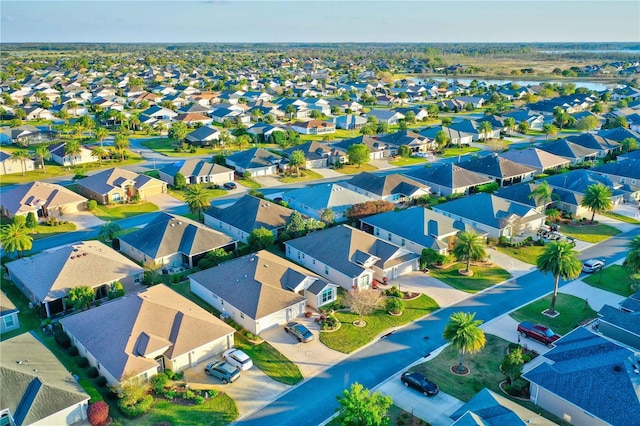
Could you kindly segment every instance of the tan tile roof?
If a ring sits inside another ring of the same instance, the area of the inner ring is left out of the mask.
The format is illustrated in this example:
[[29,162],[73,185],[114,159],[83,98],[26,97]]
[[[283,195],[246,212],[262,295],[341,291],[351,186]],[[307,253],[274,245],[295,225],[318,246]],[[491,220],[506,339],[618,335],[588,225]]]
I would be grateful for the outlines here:
[[0,193],[0,204],[6,209],[13,214],[23,214],[28,212],[37,210],[38,206],[44,206],[49,209],[72,203],[79,203],[88,201],[85,197],[75,193],[60,185],[42,182],[34,182],[28,184],[15,186]]

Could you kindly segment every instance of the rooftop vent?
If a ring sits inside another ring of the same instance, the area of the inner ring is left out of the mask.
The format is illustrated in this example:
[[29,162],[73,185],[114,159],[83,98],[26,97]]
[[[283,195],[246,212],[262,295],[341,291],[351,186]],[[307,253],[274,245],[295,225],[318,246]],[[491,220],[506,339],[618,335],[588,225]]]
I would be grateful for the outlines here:
[[181,225],[182,225],[182,221],[178,221],[178,224]]
[[173,223],[170,224],[171,227],[175,227],[175,224]]
[[249,262],[254,262],[255,260],[254,256],[253,258],[252,256],[249,260],[251,261]]
[[619,372],[623,369],[618,365],[615,365],[614,368],[613,368],[615,372]]

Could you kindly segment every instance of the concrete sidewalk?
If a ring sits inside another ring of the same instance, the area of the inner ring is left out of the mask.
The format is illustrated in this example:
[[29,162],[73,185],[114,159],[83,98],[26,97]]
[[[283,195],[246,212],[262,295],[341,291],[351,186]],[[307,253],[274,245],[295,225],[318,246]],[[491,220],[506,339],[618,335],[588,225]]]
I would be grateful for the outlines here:
[[625,297],[591,286],[578,279],[566,285],[562,286],[559,290],[560,293],[572,295],[585,300],[593,310],[598,311],[606,304],[615,307],[617,307],[619,303],[625,299]]

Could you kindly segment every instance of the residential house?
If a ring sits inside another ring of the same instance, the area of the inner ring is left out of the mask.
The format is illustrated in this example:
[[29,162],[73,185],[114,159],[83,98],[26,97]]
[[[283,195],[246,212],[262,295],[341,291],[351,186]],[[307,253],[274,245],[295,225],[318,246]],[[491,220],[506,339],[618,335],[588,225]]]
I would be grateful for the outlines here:
[[95,200],[100,204],[120,203],[125,202],[136,196],[142,201],[146,201],[148,197],[168,192],[167,191],[166,183],[162,181],[143,174],[139,174],[131,171],[119,168],[113,168],[105,170],[84,178],[77,181],[77,191],[86,198]]
[[304,153],[306,161],[304,168],[309,169],[328,167],[330,165],[337,163],[346,163],[347,159],[345,152],[326,144],[314,141],[311,141],[306,143],[288,148],[283,151],[283,153],[288,159],[293,152],[300,150]]
[[7,152],[0,151],[0,175],[4,175],[16,173],[22,173],[35,170],[35,161],[29,158],[24,159],[20,159],[12,158],[11,154]]
[[616,307],[605,304],[598,313],[597,328],[598,332],[609,338],[640,351],[640,291],[636,291],[634,294],[625,299]]
[[269,229],[276,237],[282,232],[287,221],[293,210],[279,205],[272,202],[248,195],[245,195],[232,205],[223,208],[212,207],[204,213],[204,224],[212,228],[219,230],[230,236],[234,239],[247,243],[249,235],[254,229],[262,227]]
[[195,103],[181,107],[178,111],[180,113],[186,113],[184,114],[192,113],[199,114],[205,116],[210,116],[213,110],[213,109],[208,102],[198,103],[197,101]]
[[412,179],[422,182],[428,185],[435,194],[448,196],[454,194],[467,194],[476,192],[478,186],[493,182],[493,179],[484,175],[461,167],[453,163],[442,163],[444,164],[410,170],[404,174]]
[[382,159],[387,151],[386,144],[370,136],[363,135],[354,138],[346,139],[336,142],[331,144],[331,146],[340,150],[346,153],[349,147],[356,144],[364,144],[369,148],[370,152],[370,160]]
[[593,149],[598,151],[597,156],[601,158],[605,157],[608,154],[621,151],[622,147],[619,142],[597,135],[589,133],[584,133],[578,136],[571,136],[565,137],[568,141],[588,149]]
[[310,273],[304,268],[265,250],[225,262],[213,268],[193,274],[189,276],[191,291],[216,309],[252,333],[257,335],[265,331],[291,321],[305,313],[307,304],[316,308],[335,301],[337,296],[337,286]]
[[488,131],[482,131],[481,122],[474,120],[463,120],[457,123],[453,123],[447,127],[456,131],[462,134],[471,135],[473,141],[484,140],[494,138],[499,138],[501,128],[495,129],[493,127]]
[[528,105],[530,111],[541,114],[545,116],[552,116],[556,108],[559,108],[569,114],[571,114],[582,111],[589,110],[598,99],[594,96],[590,94],[575,94],[548,99],[547,99]]
[[3,128],[0,133],[5,141],[19,145],[24,146],[46,142],[50,142],[55,137],[55,133],[47,130],[43,130],[31,125],[24,125],[13,128]]
[[591,168],[590,171],[598,174],[622,186],[622,188],[629,192],[628,196],[624,198],[625,201],[640,200],[640,158],[637,158],[624,161],[605,163],[601,165]]
[[285,242],[285,250],[286,256],[321,276],[347,290],[351,290],[356,288],[367,289],[372,285],[374,279],[383,282],[387,279],[394,279],[402,275],[418,269],[419,255],[372,235],[346,225],[341,225],[305,235],[306,236]]
[[7,296],[4,292],[0,291],[0,333],[6,333],[20,328],[20,323],[18,315],[20,311]]
[[591,148],[580,145],[565,139],[560,139],[555,141],[544,143],[538,147],[542,150],[558,156],[563,157],[569,160],[571,165],[574,165],[582,163],[586,161],[592,161],[596,159],[601,150],[597,148]]
[[291,129],[298,133],[302,134],[311,135],[319,135],[326,134],[335,133],[336,127],[334,123],[317,120],[311,120],[304,122],[297,122],[291,125]]
[[197,125],[208,126],[213,122],[212,118],[205,115],[198,113],[191,112],[187,113],[182,113],[177,115],[172,119],[176,122],[181,122],[189,126],[193,126]]
[[459,220],[466,224],[485,232],[491,237],[498,238],[503,236],[509,238],[529,232],[535,232],[543,225],[546,216],[535,209],[525,205],[507,200],[492,194],[481,193],[471,196],[457,199],[431,207],[435,212],[440,213],[453,219]]
[[404,145],[408,146],[413,153],[422,152],[427,152],[436,148],[437,146],[434,139],[431,139],[415,132],[408,130],[403,130],[396,132],[387,134],[378,138],[378,140],[384,142],[387,146],[389,155],[397,155],[400,146]]
[[188,185],[192,184],[207,183],[218,185],[222,185],[225,183],[234,181],[234,170],[215,163],[210,163],[203,160],[195,159],[186,159],[177,161],[159,170],[159,178],[170,185],[175,186],[174,179],[177,173],[182,174],[185,178]]
[[33,182],[31,183],[13,186],[1,192],[0,197],[0,213],[8,218],[12,218],[16,215],[21,215],[25,216],[30,212],[34,212],[38,218],[59,217],[65,214],[77,212],[86,209],[86,198],[60,185],[42,182]]
[[413,207],[407,209],[387,212],[367,217],[360,220],[362,230],[394,244],[407,249],[414,253],[421,254],[423,249],[431,249],[443,255],[447,254],[458,232],[472,230],[472,227],[458,220],[445,216],[434,211],[423,207]]
[[50,145],[47,147],[51,155],[52,160],[63,166],[74,166],[82,164],[97,162],[99,157],[92,155],[92,151],[84,146],[80,146],[79,152],[75,153],[67,153],[66,148],[67,142],[61,142],[59,143]]
[[477,157],[458,163],[458,166],[484,175],[496,181],[501,187],[519,183],[523,181],[527,181],[532,179],[536,170],[533,168],[510,160],[494,153],[495,154],[483,157]]
[[428,112],[424,108],[416,107],[398,107],[394,109],[407,117],[408,113],[413,112],[415,116],[415,121],[420,121],[424,120],[429,117],[428,116]]
[[153,105],[139,114],[151,117],[157,120],[169,121],[175,118],[178,114],[174,111],[170,109],[158,106],[159,105]]
[[424,184],[400,174],[393,174],[381,176],[366,172],[362,172],[344,183],[347,188],[373,199],[387,201],[394,203],[403,203],[430,193],[430,188]]
[[285,192],[282,196],[283,201],[286,201],[291,208],[305,215],[319,220],[325,210],[330,209],[333,214],[334,221],[340,221],[345,219],[347,211],[352,205],[374,200],[368,197],[349,189],[335,183],[324,183],[320,184],[296,189]]
[[634,352],[590,331],[584,327],[578,327],[554,343],[555,347],[543,355],[542,361],[522,376],[530,382],[531,402],[537,405],[569,423],[579,425],[620,425],[635,424],[640,416],[640,399],[638,395],[640,384],[640,376],[636,373],[638,360]]
[[278,173],[280,164],[283,160],[282,156],[273,153],[262,148],[254,148],[244,151],[238,152],[226,157],[226,161],[227,165],[234,168],[237,173],[243,175],[248,172],[253,177],[270,175]]
[[217,128],[213,126],[202,126],[188,133],[185,138],[188,143],[192,145],[201,147],[210,146],[215,144],[219,142],[222,132]]
[[432,127],[421,130],[419,134],[432,140],[436,140],[437,135],[441,130],[448,136],[450,145],[466,145],[470,144],[473,140],[473,134],[462,131],[449,127],[439,126],[435,126],[437,127]]
[[640,142],[640,133],[621,127],[616,128],[597,131],[597,135],[603,137],[607,139],[616,141],[621,142],[627,138],[632,138]]
[[514,110],[503,114],[503,118],[509,117],[514,119],[516,126],[524,121],[528,123],[529,129],[539,131],[543,131],[544,120],[544,116],[540,114],[527,110]]
[[32,331],[2,341],[0,348],[0,381],[3,385],[3,390],[0,396],[0,417],[3,425],[20,426],[25,425],[70,425],[87,424],[87,409],[90,397],[68,370]]
[[405,118],[404,114],[396,111],[388,110],[376,109],[372,109],[368,114],[367,112],[367,117],[375,117],[379,122],[383,122],[389,125],[397,125],[401,119]]
[[97,300],[107,297],[112,283],[118,281],[126,288],[132,289],[134,285],[141,282],[144,270],[138,265],[99,241],[85,241],[66,245],[44,251],[32,256],[14,261],[6,264],[9,277],[34,305],[42,307],[47,317],[67,311],[66,296],[70,289],[82,286],[88,286],[95,290]]
[[236,118],[242,114],[242,112],[236,109],[220,108],[216,108],[211,115],[212,120],[216,122],[221,124],[225,122],[225,120],[232,121],[232,122],[236,120]]
[[273,132],[285,132],[285,129],[277,126],[267,124],[263,122],[259,122],[247,129],[247,132],[256,136],[261,136],[263,141],[268,141],[270,137]]
[[197,265],[199,260],[205,257],[208,252],[221,248],[228,252],[233,251],[236,247],[236,241],[224,234],[209,228],[204,225],[184,217],[162,212],[140,229],[119,237],[120,251],[149,268],[154,269],[161,267],[166,268],[187,266],[191,268]]
[[54,115],[50,110],[39,107],[34,106],[29,108],[25,108],[26,117],[24,118],[27,120],[53,120],[57,118]]
[[[60,323],[82,356],[86,357],[111,386],[125,380],[147,380],[166,369],[178,372],[191,367],[220,354],[234,345],[234,329],[230,326],[194,303],[163,284],[159,284],[142,291],[62,319]],[[108,324],[109,333],[97,333],[96,330]]]
[[340,129],[351,130],[358,130],[364,127],[367,122],[366,118],[358,115],[350,114],[335,117],[333,120],[335,124],[336,128]]
[[517,425],[548,426],[557,424],[539,414],[535,413],[514,401],[502,395],[500,395],[486,388],[485,387],[457,410],[449,416],[455,422],[451,426],[459,426],[482,425],[490,426],[507,425]]
[[546,170],[556,170],[567,167],[572,163],[568,159],[534,147],[530,147],[523,149],[515,149],[509,150],[500,154],[501,157],[516,163],[530,167],[535,169],[535,173],[542,173]]

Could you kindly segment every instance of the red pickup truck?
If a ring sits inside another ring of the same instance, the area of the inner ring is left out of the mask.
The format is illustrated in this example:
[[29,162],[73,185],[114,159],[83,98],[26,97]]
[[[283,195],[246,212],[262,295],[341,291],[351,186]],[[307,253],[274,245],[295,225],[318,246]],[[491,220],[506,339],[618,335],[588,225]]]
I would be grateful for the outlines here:
[[550,345],[561,337],[553,332],[550,328],[543,325],[537,324],[533,324],[530,322],[525,321],[518,325],[517,330],[523,337],[527,337],[538,341],[546,345]]

